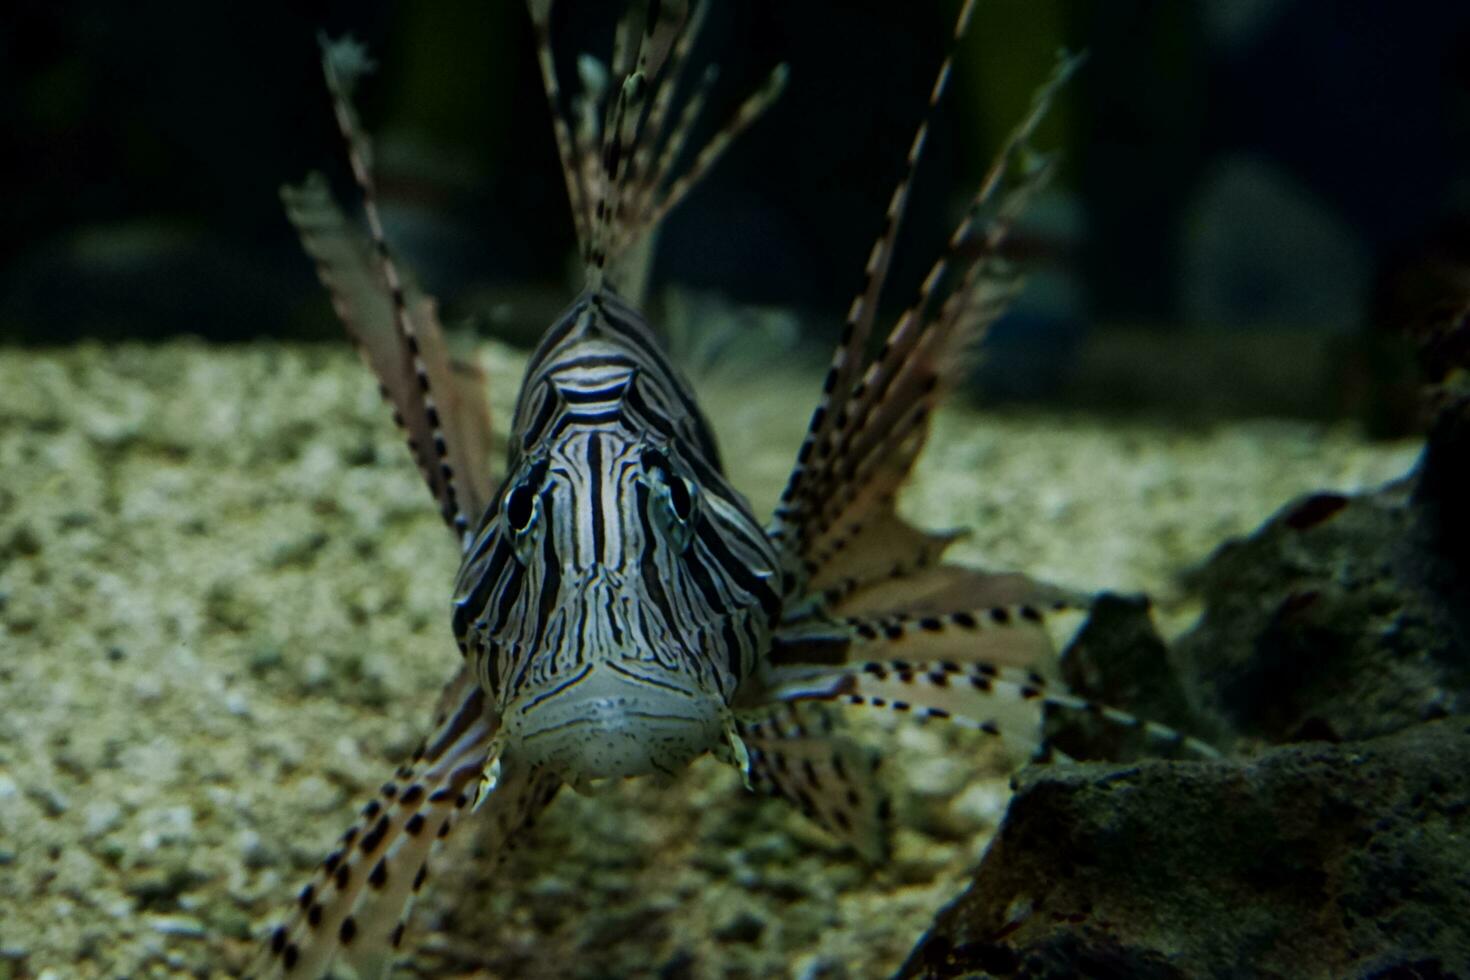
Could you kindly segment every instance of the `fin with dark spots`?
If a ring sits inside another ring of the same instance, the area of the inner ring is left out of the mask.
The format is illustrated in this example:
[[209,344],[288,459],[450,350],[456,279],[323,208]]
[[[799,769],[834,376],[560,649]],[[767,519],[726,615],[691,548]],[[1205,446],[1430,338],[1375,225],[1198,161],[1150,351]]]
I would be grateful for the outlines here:
[[[626,296],[637,296],[647,271],[646,244],[668,215],[729,147],[777,98],[786,78],[785,66],[777,67],[767,84],[744,101],[731,119],[700,146],[692,163],[682,172],[677,169],[687,138],[697,122],[698,111],[685,111],[675,118],[671,110],[680,78],[684,74],[693,37],[702,21],[702,8],[691,14],[688,0],[631,5],[618,29],[609,79],[600,70],[582,72],[597,81],[564,105],[551,34],[552,0],[527,0],[536,35],[538,57],[583,261],[594,289],[608,282]],[[702,92],[687,104],[696,110],[703,105]],[[640,38],[635,55],[631,40],[635,35]]]
[[774,671],[769,696],[784,701],[821,700],[852,706],[881,708],[924,718],[939,718],[1000,737],[1031,754],[1040,749],[1044,678],[1013,668],[983,664],[921,663],[901,662],[854,664],[840,670],[793,668]]
[[1059,601],[1047,604],[981,605],[958,610],[916,608],[876,615],[815,617],[803,622],[785,624],[776,631],[772,660],[779,665],[801,663],[804,649],[807,662],[840,663],[898,660],[991,664],[1037,671],[1047,676],[1055,676],[1057,662],[1086,621],[1087,607]]
[[863,370],[881,296],[916,169],[951,75],[955,53],[969,25],[974,0],[963,0],[947,51],[934,80],[928,105],[911,141],[904,168],[889,201],[882,230],[872,246],[864,270],[862,287],[849,307],[841,338],[831,358],[820,401],[815,409],[793,471],[778,506],[773,534],[785,539],[797,534],[811,502],[811,472],[808,468],[823,445],[830,442],[832,434],[844,424],[855,384]]
[[[823,607],[834,615],[876,617],[898,615],[913,617],[944,614],[963,609],[974,611],[1003,607],[1032,606],[1039,610],[1058,610],[1088,606],[1092,598],[1086,594],[1041,582],[1022,573],[996,573],[950,564],[941,564],[910,569],[894,566],[890,574],[865,582],[846,579],[823,595]],[[1065,649],[1066,642],[1058,642],[1057,650]]]
[[[553,128],[578,240],[585,254],[590,248],[592,215],[590,202],[592,190],[588,185],[589,172],[586,166],[587,146],[578,146],[577,129],[569,120],[569,115],[562,103],[561,86],[550,33],[552,0],[526,0],[535,32],[538,61],[546,94],[550,105]],[[598,108],[594,106],[590,111],[595,114]]]
[[714,68],[703,75],[696,91],[687,98],[679,119],[671,125],[669,114],[688,63],[690,49],[701,32],[709,4],[661,3],[660,17],[663,22],[651,21],[647,30],[654,34],[672,35],[672,46],[664,39],[649,37],[651,56],[639,69],[655,79],[645,126],[650,137],[639,141],[633,155],[629,177],[630,184],[636,188],[636,213],[645,213],[658,184],[671,173],[670,167],[688,134],[688,128],[701,112],[705,96],[718,73]]
[[[778,506],[773,534],[783,539],[799,536],[800,526],[811,501],[811,464],[817,461],[823,446],[830,444],[832,434],[846,423],[848,403],[853,399],[855,385],[867,360],[867,352],[881,296],[913,180],[929,131],[950,78],[955,51],[968,26],[974,2],[965,0],[957,19],[948,51],[937,72],[926,111],[911,141],[905,165],[885,213],[883,228],[871,249],[864,270],[862,289],[851,303],[840,340],[832,356],[820,401],[815,409],[793,471]],[[793,548],[799,546],[799,541],[788,541]]]
[[518,767],[513,759],[495,760],[490,757],[498,722],[469,670],[463,669],[442,695],[434,733],[363,810],[299,896],[287,920],[273,928],[250,976],[321,978],[339,955],[362,977],[382,977],[401,945],[412,901],[426,880],[430,858],[473,811],[491,819],[495,843],[503,847],[509,837],[554,796],[556,781],[541,772]]
[[[863,368],[860,361],[877,296],[875,282],[886,268],[886,258],[870,260],[866,292],[855,301],[846,332],[829,369],[823,392],[769,532],[786,550],[788,567],[799,585],[841,574],[854,556],[886,555],[887,560],[925,564],[945,542],[913,528],[895,514],[896,499],[926,441],[933,410],[961,379],[988,326],[1001,314],[1019,289],[1019,279],[1000,256],[1000,247],[1021,211],[1049,180],[1053,162],[1030,152],[1029,140],[1056,91],[1076,65],[1066,59],[1037,96],[1030,114],[1010,137],[940,259],[923,282],[916,302],[898,319],[874,360]],[[949,71],[947,61],[936,87],[936,95]]]
[[953,542],[962,536],[962,532],[947,531],[933,532],[916,528],[898,514],[889,501],[872,515],[861,532],[839,545],[831,558],[819,559],[816,555],[806,562],[804,590],[809,594],[830,593],[834,598],[878,582],[896,580],[935,565]]
[[826,701],[857,707],[879,708],[922,718],[937,718],[996,736],[1034,756],[1044,749],[1042,725],[1044,707],[1086,712],[1123,727],[1141,731],[1162,748],[1206,758],[1219,757],[1217,749],[1176,730],[1072,695],[1059,685],[1052,684],[1038,671],[984,663],[877,661],[836,669],[801,667],[779,668],[771,672],[767,696],[773,700],[797,702],[811,700]]
[[670,144],[676,151],[659,158],[668,164],[668,170],[651,172],[643,181],[645,189],[640,197],[646,208],[637,225],[629,229],[629,235],[642,235],[645,229],[657,227],[700,182],[736,140],[759,119],[780,98],[789,77],[788,67],[783,63],[775,67],[763,85],[744,100],[730,117],[700,148],[686,170],[674,175],[674,167],[695,121],[687,114],[679,120],[680,129],[671,134]]
[[444,425],[451,462],[463,475],[463,508],[471,517],[470,528],[474,528],[493,496],[495,444],[488,401],[488,376],[478,359],[450,357]]
[[366,236],[338,208],[323,177],[313,173],[302,186],[281,188],[286,210],[331,297],[335,309],[376,377],[406,435],[414,458],[439,505],[443,518],[460,536],[477,521],[491,494],[489,409],[477,370],[455,370],[432,299],[419,293],[405,277],[387,244],[378,210],[370,143],[359,125],[349,97],[358,78],[372,67],[364,50],[353,40],[324,41],[323,66],[367,219]]
[[740,722],[737,727],[750,755],[750,779],[754,789],[788,802],[870,862],[881,863],[889,855],[889,803],[877,779],[878,755],[837,730],[832,717],[821,705],[786,704]]
[[1020,573],[994,573],[947,564],[910,568],[895,564],[891,574],[867,580],[845,579],[804,603],[795,604],[775,632],[771,660],[777,666],[836,665],[891,659],[995,664],[1034,670],[1054,679],[1060,659],[1072,644],[1090,614],[1090,596],[1044,583]]

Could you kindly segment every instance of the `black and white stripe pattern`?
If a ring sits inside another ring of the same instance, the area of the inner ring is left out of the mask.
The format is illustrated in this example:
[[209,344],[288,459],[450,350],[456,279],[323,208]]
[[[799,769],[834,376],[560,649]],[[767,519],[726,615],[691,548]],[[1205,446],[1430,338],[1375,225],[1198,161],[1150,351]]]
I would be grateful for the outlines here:
[[[587,291],[547,334],[528,366],[513,426],[506,481],[477,529],[461,570],[455,599],[454,628],[485,689],[493,694],[504,717],[522,718],[521,733],[536,735],[539,705],[571,694],[590,677],[612,671],[642,693],[715,700],[723,710],[766,652],[781,608],[774,550],[747,504],[724,476],[711,433],[687,383],[669,361],[639,313],[604,288]],[[691,755],[720,746],[689,746]]]

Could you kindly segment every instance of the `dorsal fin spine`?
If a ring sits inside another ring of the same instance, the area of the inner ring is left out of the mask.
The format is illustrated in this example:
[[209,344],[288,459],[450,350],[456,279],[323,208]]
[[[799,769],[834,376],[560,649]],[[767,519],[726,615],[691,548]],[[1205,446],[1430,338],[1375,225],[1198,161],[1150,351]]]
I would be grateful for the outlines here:
[[366,135],[358,125],[351,101],[352,90],[360,76],[372,70],[374,65],[360,46],[349,38],[334,43],[323,34],[318,37],[323,50],[322,63],[338,126],[347,147],[350,166],[362,196],[362,205],[381,272],[390,292],[394,322],[414,373],[431,434],[431,446],[415,448],[424,467],[436,466],[443,484],[442,517],[462,537],[468,531],[468,519],[459,503],[455,472],[449,461],[447,445],[427,366],[420,352],[419,333],[408,307],[403,279],[388,243],[377,204],[377,190],[372,171],[371,148]]
[[539,63],[554,119],[553,124],[589,287],[594,291],[612,287],[640,261],[639,249],[718,159],[738,135],[755,122],[778,96],[786,78],[785,65],[778,66],[765,86],[744,101],[733,117],[700,149],[688,171],[676,177],[671,173],[715,73],[706,71],[705,79],[672,129],[668,123],[678,83],[687,64],[694,34],[703,21],[703,6],[690,13],[689,0],[671,0],[650,4],[636,55],[631,55],[632,20],[621,22],[612,65],[617,94],[586,93],[583,105],[589,119],[595,116],[594,102],[608,101],[599,147],[593,153],[590,124],[574,129],[563,107],[550,31],[552,0],[527,0],[536,31]]
[[[911,141],[902,173],[891,195],[882,230],[870,250],[865,266],[863,284],[850,305],[839,344],[835,350],[823,386],[823,396],[816,407],[798,458],[809,461],[833,430],[841,427],[841,417],[862,364],[877,312],[877,308],[915,172],[933,122],[949,82],[956,51],[967,30],[973,12],[974,0],[964,0],[955,22],[948,48],[932,85],[928,105]],[[777,508],[775,534],[784,535],[806,474],[805,462],[794,469]]]

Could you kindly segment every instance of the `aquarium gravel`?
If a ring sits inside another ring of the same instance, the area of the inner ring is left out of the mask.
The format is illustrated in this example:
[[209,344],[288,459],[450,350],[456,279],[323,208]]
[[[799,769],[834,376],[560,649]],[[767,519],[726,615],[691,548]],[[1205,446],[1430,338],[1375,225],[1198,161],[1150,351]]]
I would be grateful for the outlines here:
[[[301,880],[383,774],[412,750],[455,659],[446,600],[457,557],[367,373],[345,345],[218,347],[184,343],[0,351],[0,978],[229,976],[241,969],[281,895]],[[960,891],[1007,805],[1006,759],[965,733],[871,720],[898,811],[895,859],[872,870],[779,803],[742,796],[734,770],[705,759],[670,786],[635,780],[599,798],[563,793],[508,862],[493,871],[473,861],[473,839],[452,850],[413,920],[415,954],[398,976],[874,976],[893,971],[943,904]],[[942,412],[904,507],[924,527],[972,526],[952,557],[1083,588],[1150,591],[1167,634],[1187,626],[1194,610],[1173,576],[1304,491],[1370,487],[1407,471],[1418,443],[1368,443],[1351,428],[1265,420],[1187,428],[1031,411],[979,412],[956,406]],[[806,422],[816,365],[702,378],[700,391],[735,479],[764,513],[774,499]],[[524,355],[490,344],[481,349],[500,430],[519,382]]]

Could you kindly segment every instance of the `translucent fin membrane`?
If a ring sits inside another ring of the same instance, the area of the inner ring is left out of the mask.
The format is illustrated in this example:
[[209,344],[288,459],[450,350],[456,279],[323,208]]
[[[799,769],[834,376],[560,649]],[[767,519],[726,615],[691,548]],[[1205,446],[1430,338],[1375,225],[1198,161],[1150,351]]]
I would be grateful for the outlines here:
[[431,859],[473,810],[491,824],[490,848],[498,857],[514,833],[526,825],[552,798],[561,783],[549,774],[493,759],[493,735],[498,723],[468,668],[463,668],[442,696],[435,729],[409,764],[399,768],[346,831],[301,892],[289,917],[270,931],[264,950],[251,968],[252,977],[321,977],[339,955],[362,977],[382,977],[403,942],[412,901],[427,881]]
[[[1011,135],[951,239],[948,250],[926,277],[916,303],[898,319],[875,358],[863,368],[863,356],[895,229],[886,227],[869,261],[864,290],[855,301],[770,532],[783,544],[795,589],[822,588],[856,554],[885,553],[890,561],[924,564],[943,541],[910,527],[894,511],[896,497],[926,441],[933,411],[962,376],[987,327],[1002,313],[1019,289],[1019,279],[999,255],[999,248],[1020,213],[1045,185],[1053,169],[1050,161],[1029,152],[1029,139],[1056,92],[1077,64],[1066,58],[1037,96],[1031,112]],[[909,177],[904,175],[890,211],[892,224],[900,217]],[[957,282],[949,283],[961,253],[971,253]],[[933,95],[941,94],[950,69],[942,65]],[[915,137],[914,154],[921,148],[928,120]]]
[[[688,0],[649,4],[642,32],[634,31],[635,8],[619,27],[611,81],[572,100],[582,122],[570,118],[563,101],[551,36],[552,0],[527,0],[537,35],[538,56],[584,263],[593,287],[630,277],[621,260],[632,261],[639,245],[698,183],[738,135],[754,123],[777,98],[786,81],[786,66],[777,66],[766,85],[746,99],[731,118],[699,149],[687,171],[676,170],[716,73],[706,72],[703,84],[671,126],[672,108],[696,32],[703,21],[701,9],[691,14]],[[630,38],[640,35],[637,54],[629,58]],[[600,134],[590,120],[602,118]]]
[[333,201],[324,179],[315,173],[300,187],[284,187],[281,192],[286,209],[332,298],[334,307],[380,384],[447,524],[461,538],[476,521],[490,497],[490,421],[481,373],[475,365],[456,365],[451,359],[432,299],[418,293],[408,284],[386,241],[377,204],[370,142],[360,127],[350,98],[358,79],[373,67],[362,47],[350,38],[334,41],[323,38],[323,68],[355,179],[361,191],[368,230],[366,239],[346,218]]
[[1086,607],[1059,602],[1046,608],[1031,604],[966,607],[948,611],[921,609],[915,612],[894,611],[875,616],[816,619],[778,629],[772,660],[779,665],[807,663],[849,663],[890,658],[1000,664],[1053,673],[1058,652],[1067,648],[1087,618]]
[[[969,26],[974,0],[964,0],[955,23],[950,43],[936,76],[925,112],[911,142],[903,171],[894,189],[884,216],[884,224],[870,251],[864,270],[862,287],[851,303],[840,340],[834,352],[823,386],[823,394],[813,416],[798,459],[804,464],[816,445],[834,427],[865,360],[865,354],[876,317],[878,301],[884,284],[916,169],[951,75],[955,52]],[[800,493],[804,479],[803,466],[799,465],[791,477],[778,510],[778,518],[783,517]]]
[[749,751],[751,779],[754,789],[785,800],[869,861],[880,862],[888,856],[890,805],[877,780],[878,755],[836,730],[831,714],[817,705],[786,704],[739,724],[739,732]]
[[1048,705],[1091,714],[1119,726],[1140,731],[1160,745],[1205,758],[1218,757],[1219,752],[1209,745],[1176,730],[1073,695],[1051,684],[1040,672],[981,662],[962,663],[939,661],[872,661],[836,670],[793,668],[778,672],[771,696],[784,701],[826,700],[857,707],[878,708],[919,717],[940,719],[1000,737],[1034,754],[1042,750],[1042,709]]

